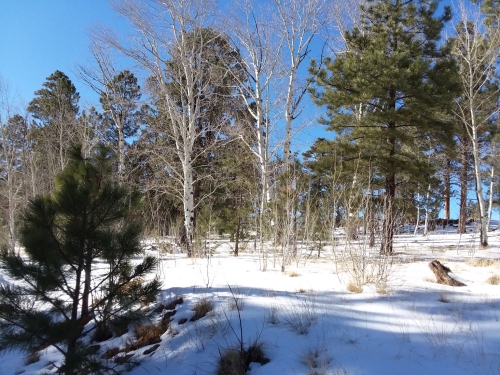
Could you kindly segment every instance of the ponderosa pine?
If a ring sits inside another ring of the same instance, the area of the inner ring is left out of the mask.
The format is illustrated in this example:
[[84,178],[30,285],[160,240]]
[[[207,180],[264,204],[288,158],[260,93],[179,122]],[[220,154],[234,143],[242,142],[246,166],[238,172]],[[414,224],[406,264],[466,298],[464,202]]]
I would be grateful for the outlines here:
[[344,54],[326,60],[324,66],[320,69],[313,63],[310,70],[314,80],[314,87],[311,91],[316,103],[327,108],[326,116],[320,120],[339,136],[339,146],[354,157],[370,161],[378,176],[383,179],[384,195],[381,254],[392,254],[396,211],[395,206],[399,173],[419,180],[430,176],[428,163],[415,161],[413,152],[407,152],[417,146],[422,139],[434,139],[438,142],[447,142],[451,137],[451,127],[444,116],[459,89],[456,79],[456,63],[450,56],[448,43],[441,43],[441,33],[445,22],[451,19],[450,8],[445,6],[443,16],[434,17],[438,5],[437,1],[370,0],[362,7],[361,26],[346,32],[347,49]]

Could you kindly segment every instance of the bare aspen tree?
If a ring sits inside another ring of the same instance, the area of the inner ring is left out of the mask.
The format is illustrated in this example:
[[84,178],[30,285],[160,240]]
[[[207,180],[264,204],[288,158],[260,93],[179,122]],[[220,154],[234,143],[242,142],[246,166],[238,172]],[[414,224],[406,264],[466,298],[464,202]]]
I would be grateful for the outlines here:
[[[280,99],[281,76],[279,54],[284,40],[273,31],[271,15],[261,10],[256,1],[248,0],[243,0],[236,3],[228,22],[233,42],[240,52],[241,56],[241,64],[247,75],[248,83],[240,82],[242,89],[241,96],[253,121],[253,132],[250,139],[241,138],[251,150],[256,158],[260,174],[259,225],[259,240],[261,251],[263,250],[263,216],[272,197],[271,181],[272,167],[271,161],[282,143],[273,144],[273,137],[276,130],[277,111],[276,107]],[[267,268],[266,254],[263,252],[263,259],[262,270]]]
[[500,54],[500,30],[495,23],[483,22],[482,16],[479,10],[473,5],[467,6],[461,2],[460,9],[461,20],[457,28],[457,34],[454,51],[459,63],[459,76],[462,87],[462,95],[457,101],[456,114],[465,127],[472,149],[474,176],[476,184],[476,193],[480,214],[480,228],[481,246],[488,247],[488,216],[481,174],[481,152],[480,148],[481,128],[486,126],[500,110],[497,104],[499,91],[498,83],[494,83],[497,64]]
[[[158,99],[157,108],[161,115],[165,131],[163,135],[168,138],[168,143],[174,147],[169,149],[175,156],[174,160],[168,156],[164,159],[166,169],[171,175],[178,188],[174,193],[181,199],[183,205],[184,225],[184,237],[188,256],[193,256],[193,233],[196,204],[194,186],[200,177],[196,176],[195,165],[207,152],[198,146],[210,132],[217,132],[217,128],[208,129],[202,125],[211,122],[207,117],[207,108],[212,108],[218,94],[213,92],[214,80],[223,78],[219,73],[209,69],[205,54],[212,37],[206,33],[214,7],[213,1],[205,0],[150,0],[138,1],[125,0],[113,2],[115,9],[131,22],[136,32],[130,40],[122,43],[111,32],[101,31],[99,40],[113,46],[144,68],[150,76],[149,81],[152,95]],[[209,124],[215,128],[224,124]]]
[[0,169],[1,173],[0,182],[0,194],[6,202],[6,219],[11,252],[14,251],[16,240],[16,227],[15,222],[17,211],[20,201],[22,190],[21,166],[19,164],[19,154],[22,149],[21,140],[19,136],[19,122],[25,119],[18,115],[14,115],[12,101],[10,95],[10,89],[0,75]]
[[280,34],[283,41],[280,61],[282,66],[283,73],[286,78],[286,88],[284,113],[286,122],[284,150],[285,170],[290,162],[290,146],[292,135],[292,122],[299,114],[300,104],[307,90],[309,81],[299,76],[299,67],[311,55],[311,41],[328,25],[329,7],[330,2],[323,0],[294,0],[290,1],[278,0],[272,0],[278,17],[275,25],[276,31]]

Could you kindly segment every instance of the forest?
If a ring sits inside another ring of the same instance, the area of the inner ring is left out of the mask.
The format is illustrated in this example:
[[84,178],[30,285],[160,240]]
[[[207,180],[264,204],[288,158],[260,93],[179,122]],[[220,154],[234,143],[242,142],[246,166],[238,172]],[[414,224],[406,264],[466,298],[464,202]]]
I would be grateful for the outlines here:
[[[2,265],[12,277],[24,280],[29,286],[3,287],[0,293],[0,318],[9,323],[0,343],[26,349],[17,328],[30,326],[35,337],[26,348],[35,352],[51,344],[65,356],[65,374],[77,373],[89,354],[80,352],[77,343],[87,334],[85,324],[99,314],[99,322],[89,329],[95,337],[109,338],[113,317],[138,314],[134,308],[151,302],[161,286],[158,278],[144,280],[158,265],[153,256],[134,263],[144,238],[154,238],[166,253],[177,250],[188,259],[210,257],[212,239],[228,239],[233,256],[250,251],[258,255],[260,271],[277,266],[285,273],[303,252],[320,255],[335,242],[340,228],[348,241],[363,241],[369,251],[375,250],[379,265],[394,255],[395,236],[402,233],[423,234],[453,225],[461,235],[473,224],[482,248],[487,250],[492,227],[491,218],[500,201],[498,166],[500,94],[500,6],[497,0],[481,0],[444,5],[434,1],[412,0],[305,0],[233,1],[230,5],[208,0],[113,0],[113,7],[130,25],[130,34],[122,37],[106,26],[94,27],[88,37],[93,61],[76,67],[79,82],[73,82],[63,71],[50,72],[24,109],[12,102],[5,76],[0,82],[0,240],[3,245]],[[51,313],[65,317],[50,321],[44,313],[29,315],[19,295],[30,295],[49,303]],[[83,107],[78,84],[92,88],[99,101]],[[302,133],[321,128],[329,134],[303,142]],[[37,336],[33,325],[49,327],[50,334]],[[106,271],[94,271],[95,262],[104,262]],[[22,259],[21,247],[38,266]],[[102,293],[98,303],[90,301],[96,292]],[[73,333],[69,338],[61,332],[67,328]],[[58,348],[63,336],[66,344]]]

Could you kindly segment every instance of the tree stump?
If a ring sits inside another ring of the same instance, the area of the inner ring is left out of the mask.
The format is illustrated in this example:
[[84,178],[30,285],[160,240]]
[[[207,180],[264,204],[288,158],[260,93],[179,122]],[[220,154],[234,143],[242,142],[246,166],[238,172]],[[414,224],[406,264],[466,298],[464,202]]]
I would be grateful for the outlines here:
[[452,278],[447,274],[452,271],[447,267],[443,265],[437,260],[434,260],[429,263],[429,267],[435,275],[438,283],[451,286],[466,286],[466,284]]

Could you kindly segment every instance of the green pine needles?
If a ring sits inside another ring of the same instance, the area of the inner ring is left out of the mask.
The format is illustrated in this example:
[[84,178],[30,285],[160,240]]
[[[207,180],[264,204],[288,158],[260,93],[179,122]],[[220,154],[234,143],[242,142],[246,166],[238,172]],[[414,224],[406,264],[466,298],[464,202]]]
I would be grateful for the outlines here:
[[31,201],[21,218],[20,241],[27,256],[14,255],[6,250],[1,257],[2,271],[18,282],[0,285],[0,347],[4,349],[21,349],[30,352],[37,352],[49,346],[56,348],[64,357],[64,364],[61,369],[65,374],[90,373],[103,373],[107,369],[83,342],[82,338],[91,334],[95,337],[112,336],[113,324],[126,323],[141,317],[141,308],[154,300],[161,283],[157,279],[147,282],[142,281],[155,267],[155,258],[147,257],[139,264],[132,264],[132,258],[142,252],[139,240],[142,229],[141,224],[133,214],[141,200],[138,193],[117,185],[112,178],[113,153],[106,146],[97,146],[89,158],[82,157],[80,148],[73,149],[71,161],[56,180],[56,189],[49,195],[36,197]]
[[[342,153],[344,160],[365,161],[374,169],[374,180],[382,181],[380,188],[384,193],[381,254],[392,254],[392,249],[395,221],[396,188],[401,181],[398,177],[403,174],[414,181],[428,180],[432,174],[426,162],[419,163],[414,152],[424,153],[436,145],[449,143],[452,136],[452,127],[447,114],[460,88],[458,84],[456,62],[450,55],[450,46],[446,43],[440,44],[444,22],[451,19],[450,9],[446,6],[442,17],[433,17],[438,5],[437,1],[368,0],[361,13],[361,26],[345,32],[346,52],[334,58],[326,59],[324,67],[319,68],[313,63],[310,70],[315,82],[311,92],[317,104],[327,106],[327,115],[320,120],[337,134],[334,150]],[[424,150],[425,142],[433,146]]]

